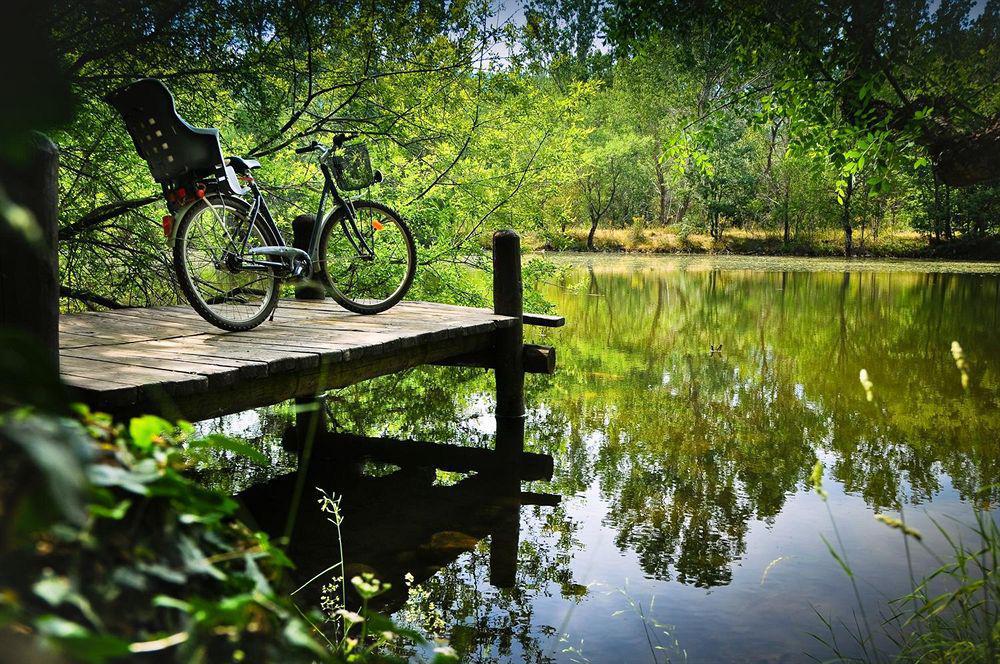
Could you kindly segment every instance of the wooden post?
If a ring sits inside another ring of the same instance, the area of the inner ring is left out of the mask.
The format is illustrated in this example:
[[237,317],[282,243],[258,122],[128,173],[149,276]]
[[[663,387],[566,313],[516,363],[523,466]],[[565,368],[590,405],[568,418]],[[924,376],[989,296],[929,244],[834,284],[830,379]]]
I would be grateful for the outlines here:
[[[293,232],[293,246],[308,253],[313,231],[316,225],[316,216],[309,214],[304,214],[296,217],[292,222]],[[314,300],[325,300],[325,290],[321,283],[314,280],[304,280],[295,285],[295,299]]]
[[516,578],[519,543],[520,502],[519,493],[508,495],[500,509],[496,524],[491,533],[489,552],[489,581],[495,588],[513,588],[516,584]]
[[[36,134],[31,151],[24,160],[16,163],[0,160],[0,196],[7,199],[0,214],[0,328],[17,331],[34,340],[44,349],[54,366],[58,367],[59,284],[58,271],[58,152],[52,142],[42,134]],[[8,207],[9,202],[18,208]]]
[[[517,318],[516,324],[497,333],[495,368],[496,390],[496,435],[495,450],[500,471],[496,476],[497,486],[502,495],[513,497],[519,493],[520,479],[514,470],[519,464],[514,461],[523,453],[525,416],[523,348],[523,291],[519,237],[513,230],[501,230],[493,235],[493,296],[495,313]],[[515,502],[504,510],[497,527],[492,534],[490,546],[490,580],[495,587],[511,587],[515,580],[519,539],[519,504]]]
[[495,373],[496,385],[496,450],[502,457],[511,457],[523,452],[525,413],[524,390],[523,343],[523,293],[519,237],[513,230],[501,230],[493,235],[493,297],[495,314],[516,317],[517,325],[498,331],[497,336]]

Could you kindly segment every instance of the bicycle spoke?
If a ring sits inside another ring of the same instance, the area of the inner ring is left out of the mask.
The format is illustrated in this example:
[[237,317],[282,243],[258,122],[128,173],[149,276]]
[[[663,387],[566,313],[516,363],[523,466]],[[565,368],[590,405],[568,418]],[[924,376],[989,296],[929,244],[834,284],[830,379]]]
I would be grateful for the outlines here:
[[347,300],[367,305],[377,305],[398,296],[408,285],[411,257],[408,238],[396,219],[378,209],[363,205],[355,205],[356,223],[333,228],[326,239],[324,268],[337,294]]
[[[223,201],[222,205],[208,204],[196,211],[185,227],[184,248],[184,261],[190,285],[203,306],[221,319],[231,324],[241,324],[254,318],[269,305],[274,277],[270,272],[229,268],[225,256],[236,254],[237,242],[233,234],[245,220],[240,212]],[[249,243],[251,248],[265,245],[259,229],[255,226],[251,231]]]

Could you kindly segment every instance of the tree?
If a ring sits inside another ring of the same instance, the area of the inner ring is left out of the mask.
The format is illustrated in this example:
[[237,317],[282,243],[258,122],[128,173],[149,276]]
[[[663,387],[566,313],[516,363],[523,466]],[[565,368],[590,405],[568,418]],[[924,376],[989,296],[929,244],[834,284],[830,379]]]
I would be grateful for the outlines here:
[[590,224],[590,228],[587,240],[587,248],[591,251],[595,250],[594,239],[598,225],[616,201],[621,171],[617,166],[614,159],[609,159],[607,162],[596,166],[582,177],[581,183]]
[[691,26],[706,21],[739,44],[741,61],[772,72],[774,93],[786,103],[824,105],[823,98],[831,98],[839,108],[840,116],[830,120],[847,124],[859,132],[882,131],[895,148],[905,150],[912,139],[922,147],[942,181],[957,188],[1000,179],[1000,102],[993,93],[1000,59],[1000,10],[994,1],[979,9],[973,3],[953,0],[938,3],[927,0],[839,0],[818,5],[807,0],[736,2],[729,0],[640,2],[629,0],[616,3],[610,13],[609,35],[619,50],[628,52],[637,40],[664,30],[676,38],[688,35]]

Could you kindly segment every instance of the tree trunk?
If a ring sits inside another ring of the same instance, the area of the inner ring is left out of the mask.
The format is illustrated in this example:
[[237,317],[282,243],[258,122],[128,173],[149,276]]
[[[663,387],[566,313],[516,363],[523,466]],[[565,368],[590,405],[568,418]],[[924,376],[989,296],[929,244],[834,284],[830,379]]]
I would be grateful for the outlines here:
[[853,232],[850,207],[853,190],[853,174],[847,177],[847,185],[845,193],[843,197],[843,208],[842,225],[844,233],[845,249],[845,256],[851,257],[853,252],[852,236]]
[[666,225],[667,221],[667,215],[669,194],[665,182],[665,176],[662,165],[655,151],[653,156],[655,168],[659,207],[658,213],[659,223],[661,227]]
[[934,194],[933,219],[933,228],[935,240],[940,242],[941,238],[941,210],[939,188],[940,180],[936,167],[933,172],[934,182],[934,186],[933,190]]
[[591,227],[588,235],[587,246],[588,250],[595,251],[594,240],[595,234],[599,223],[599,219],[595,218],[591,218]]
[[790,221],[789,216],[790,194],[790,174],[786,172],[783,206],[783,240],[784,244],[788,244],[790,241]]
[[680,224],[685,216],[691,201],[691,195],[689,191],[685,195],[682,201],[681,205],[676,214],[675,221],[676,224]]
[[37,343],[50,359],[53,367],[58,367],[59,284],[57,243],[58,229],[58,169],[59,157],[56,148],[47,137],[38,134],[29,156],[21,163],[0,162],[0,187],[10,202],[24,209],[30,214],[18,224],[14,215],[0,217],[0,327],[23,334]]
[[951,205],[950,186],[946,183],[944,184],[945,198],[944,231],[945,237],[947,241],[953,240],[952,221],[952,212]]

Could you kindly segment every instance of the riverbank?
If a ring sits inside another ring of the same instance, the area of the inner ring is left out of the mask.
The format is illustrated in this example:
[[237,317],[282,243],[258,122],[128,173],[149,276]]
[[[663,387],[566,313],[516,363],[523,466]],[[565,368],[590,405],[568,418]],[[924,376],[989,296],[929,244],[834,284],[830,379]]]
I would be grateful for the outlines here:
[[[728,228],[719,242],[705,234],[681,234],[668,227],[648,229],[598,229],[594,241],[596,251],[659,254],[728,254],[758,256],[842,257],[844,253],[843,236],[838,232],[820,232],[799,236],[785,244],[781,234]],[[947,242],[936,242],[925,235],[911,231],[888,233],[874,239],[869,235],[864,237],[856,230],[855,237],[855,255],[860,257],[893,258],[984,260],[1000,260],[1000,238],[957,239]],[[558,243],[539,235],[526,237],[526,245],[533,250],[560,251],[587,251],[587,228],[569,228]]]

